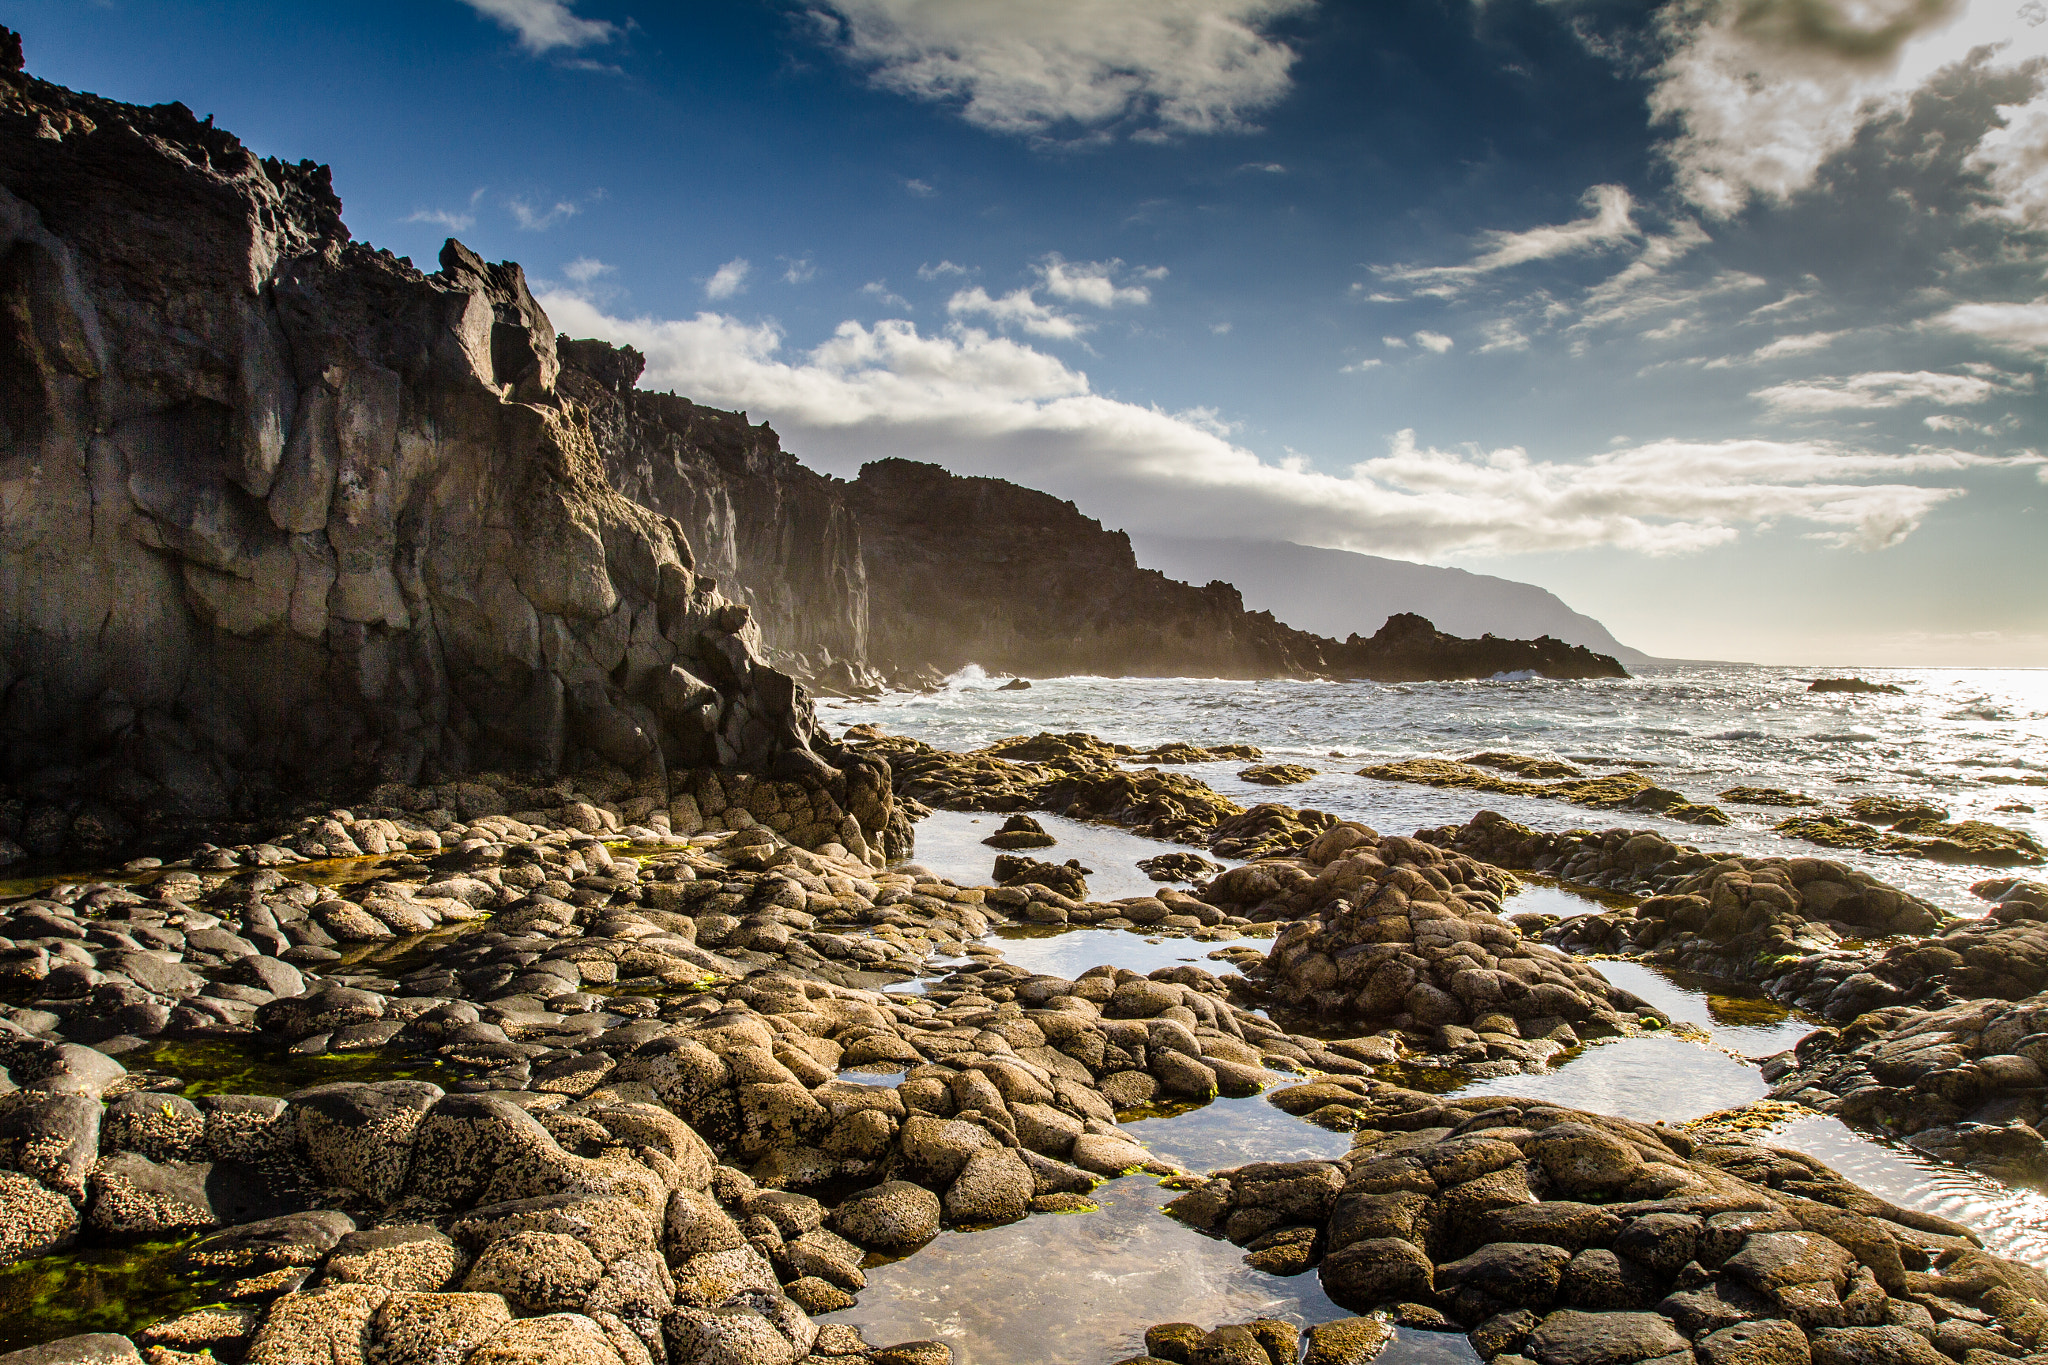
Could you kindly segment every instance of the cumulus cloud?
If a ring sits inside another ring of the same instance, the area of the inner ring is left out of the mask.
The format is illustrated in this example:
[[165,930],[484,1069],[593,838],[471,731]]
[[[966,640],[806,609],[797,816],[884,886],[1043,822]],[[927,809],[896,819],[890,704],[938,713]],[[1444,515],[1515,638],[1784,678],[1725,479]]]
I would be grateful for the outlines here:
[[614,273],[616,268],[611,265],[594,258],[585,256],[576,258],[563,266],[563,274],[578,284],[587,285],[606,275]]
[[1750,395],[1782,414],[1819,414],[1851,409],[1889,409],[1920,401],[1949,406],[1979,403],[2005,390],[2003,386],[1981,377],[1930,372],[1875,371],[1838,378],[1827,378],[1783,383],[1756,390]]
[[948,313],[954,317],[986,316],[999,326],[1020,328],[1030,334],[1051,339],[1072,340],[1091,329],[1089,323],[1035,299],[1030,288],[1020,288],[1000,297],[992,297],[980,285],[954,293],[947,306]]
[[[1046,291],[1057,297],[1106,309],[1122,304],[1143,305],[1150,302],[1151,292],[1145,284],[1118,285],[1114,277],[1125,268],[1122,259],[1092,262],[1068,262],[1057,253],[1050,253],[1036,268]],[[1151,267],[1134,272],[1140,280],[1157,280],[1168,275],[1166,267]]]
[[572,50],[611,41],[618,33],[617,27],[609,22],[586,19],[575,15],[570,0],[461,0],[468,6],[514,33],[523,48],[536,55],[559,48]]
[[2029,303],[1977,303],[1954,306],[1932,319],[1933,325],[1948,330],[1977,336],[1992,342],[2024,350],[2048,351],[2048,300],[2037,300]]
[[[1671,5],[1662,12],[1671,52],[1657,72],[1650,103],[1655,116],[1676,130],[1664,147],[1685,197],[1715,216],[1733,215],[1754,198],[1784,199],[1811,185],[1825,160],[1849,146],[1862,126],[1903,109],[1937,72],[1979,56],[1999,66],[2017,66],[2048,53],[2048,26],[2017,23],[2014,0],[1726,0],[1721,3]],[[2024,131],[1979,148],[1996,181],[2012,165],[2021,187],[2040,182],[2011,153],[2032,136]]]
[[1608,247],[1641,235],[1633,221],[1633,202],[1626,188],[1615,185],[1599,185],[1588,190],[1582,200],[1589,214],[1566,224],[1544,226],[1518,231],[1491,230],[1480,235],[1481,251],[1470,261],[1460,265],[1423,267],[1407,266],[1375,267],[1375,273],[1391,281],[1421,284],[1418,294],[1453,294],[1477,277],[1527,263]]
[[1825,441],[1660,441],[1605,451],[1578,461],[1536,460],[1520,449],[1444,451],[1402,432],[1385,453],[1337,474],[1316,472],[1298,459],[1272,463],[1237,444],[1213,414],[1168,412],[1096,394],[1084,373],[1026,344],[956,323],[941,334],[922,334],[908,321],[846,322],[812,351],[786,354],[780,330],[707,311],[684,321],[616,317],[576,294],[558,293],[542,299],[562,331],[633,345],[649,358],[647,382],[710,403],[769,414],[789,445],[815,464],[847,474],[865,460],[897,455],[933,459],[961,473],[999,475],[1075,500],[1095,515],[1132,530],[1277,538],[1411,557],[1556,551],[1612,546],[1656,555],[1702,549],[1771,523],[1798,523],[1829,544],[1874,549],[1897,543],[1961,488],[1905,482],[1912,477],[2039,465],[2039,456],[1988,457],[1943,449],[1888,455]]
[[953,105],[970,123],[1000,133],[1044,136],[1130,123],[1142,135],[1235,131],[1287,93],[1295,53],[1265,31],[1275,20],[1310,9],[1314,0],[1121,0],[1110,6],[1091,0],[820,0],[811,12],[821,32],[849,61],[866,69],[875,85],[913,98]]
[[1435,354],[1443,354],[1452,349],[1455,343],[1451,337],[1433,331],[1421,330],[1413,333],[1413,340],[1415,344]]
[[721,300],[733,297],[743,292],[752,269],[750,261],[745,258],[735,258],[720,266],[705,282],[704,291],[707,298],[713,300]]
[[792,285],[800,285],[808,282],[816,276],[816,265],[808,253],[800,257],[780,257],[785,266],[782,278],[785,283]]
[[930,281],[949,275],[966,276],[976,273],[971,269],[957,264],[945,258],[936,264],[921,264],[916,273],[921,280]]

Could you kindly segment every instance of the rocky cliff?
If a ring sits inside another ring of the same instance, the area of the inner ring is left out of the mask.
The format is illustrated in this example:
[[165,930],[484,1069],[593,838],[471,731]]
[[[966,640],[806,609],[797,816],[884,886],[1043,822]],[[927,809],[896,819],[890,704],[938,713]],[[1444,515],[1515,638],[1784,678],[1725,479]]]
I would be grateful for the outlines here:
[[[0,78],[0,680],[7,816],[35,848],[86,853],[123,846],[134,829],[246,817],[276,794],[345,781],[427,781],[486,765],[548,770],[600,759],[631,772],[712,763],[815,772],[810,705],[793,679],[763,663],[759,626],[718,585],[773,556],[713,494],[697,520],[714,535],[716,571],[706,577],[680,524],[614,489],[605,451],[625,439],[576,400],[602,381],[582,371],[564,383],[555,333],[514,265],[489,265],[451,241],[435,274],[351,240],[324,167],[262,159],[179,104],[139,108],[65,90],[21,73],[17,49]],[[778,466],[746,446],[747,427],[715,414],[707,439],[772,486]],[[854,559],[842,512],[821,505],[823,574]],[[635,431],[692,425],[689,403],[634,399]],[[795,575],[757,600],[780,623],[809,586]],[[681,498],[650,453],[629,476]]]
[[710,577],[722,593],[749,606],[773,660],[806,678],[842,689],[880,682],[869,666],[868,590],[858,527],[838,481],[807,468],[784,450],[769,423],[749,424],[747,415],[700,406],[683,397],[636,389],[645,360],[638,352],[593,340],[562,340],[560,390],[588,409],[590,430],[613,487],[630,499],[675,520],[695,549],[700,582]]
[[993,671],[1039,676],[1070,674],[1251,677],[1338,676],[1394,681],[1475,678],[1525,671],[1563,679],[1627,676],[1615,659],[1556,640],[1461,639],[1438,631],[1419,615],[1395,615],[1373,637],[1338,641],[1293,629],[1266,612],[1247,611],[1236,587],[1218,580],[1200,588],[1139,566],[1128,537],[1082,514],[1074,504],[997,479],[955,476],[934,465],[894,459],[868,463],[846,493],[859,521],[867,577],[870,656],[887,670],[946,673],[974,661]]

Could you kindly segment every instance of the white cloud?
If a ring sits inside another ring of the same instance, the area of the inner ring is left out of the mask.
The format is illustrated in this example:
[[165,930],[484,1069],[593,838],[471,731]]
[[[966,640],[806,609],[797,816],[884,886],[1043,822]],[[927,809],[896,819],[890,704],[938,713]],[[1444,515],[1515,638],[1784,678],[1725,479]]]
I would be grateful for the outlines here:
[[1897,543],[1960,488],[1903,483],[1907,477],[2039,466],[2041,456],[1988,457],[1941,449],[1890,456],[1826,441],[1659,441],[1602,452],[1580,461],[1538,461],[1519,449],[1450,452],[1423,447],[1403,432],[1387,454],[1335,475],[1264,460],[1234,442],[1213,414],[1177,414],[1097,395],[1085,374],[1028,345],[959,324],[926,336],[908,322],[842,323],[832,337],[811,351],[785,356],[780,330],[709,312],[676,321],[615,318],[577,295],[552,292],[541,300],[564,331],[633,345],[649,358],[647,387],[676,389],[699,401],[771,415],[788,445],[816,465],[849,475],[862,461],[891,456],[932,459],[963,474],[992,474],[1072,499],[1110,524],[1142,531],[1277,538],[1412,557],[1562,551],[1607,545],[1657,555],[1698,549],[1738,539],[1748,527],[1799,522],[1830,544],[1870,549]]
[[1390,335],[1382,338],[1383,345],[1396,349],[1404,349],[1408,346],[1408,342],[1402,338]]
[[921,280],[930,281],[949,275],[967,276],[976,272],[972,269],[961,266],[947,259],[943,259],[935,265],[925,263],[918,268],[917,275]]
[[[1824,349],[1846,333],[1841,331],[1798,334],[1777,338],[1741,356],[1719,357],[1705,362],[1705,369],[1725,369],[1740,365],[1758,364],[1790,356],[1805,354]],[[1752,310],[1752,316],[1779,305],[1767,305],[1765,309]]]
[[505,202],[520,230],[545,231],[562,221],[581,212],[579,205],[569,201],[560,201],[543,208],[524,198],[514,196]]
[[1437,332],[1421,330],[1413,333],[1413,339],[1416,344],[1435,354],[1443,354],[1452,349],[1455,343],[1452,338]]
[[908,311],[912,311],[913,307],[908,300],[890,290],[884,280],[869,281],[861,287],[861,293],[874,297],[881,303]]
[[605,275],[615,273],[615,267],[600,260],[586,256],[574,259],[563,267],[563,274],[576,283],[586,285]]
[[2025,350],[2048,351],[2048,298],[2027,303],[1981,303],[1960,305],[1950,308],[1932,320],[1934,325],[1953,331],[1974,335],[1993,342]]
[[536,55],[558,48],[574,49],[607,42],[617,35],[617,27],[609,22],[582,18],[574,14],[570,0],[461,0],[467,5],[516,34],[522,46]]
[[981,315],[989,317],[1000,326],[1020,328],[1030,334],[1050,339],[1071,340],[1090,330],[1090,324],[1036,300],[1030,288],[1020,288],[1000,297],[992,297],[979,285],[955,293],[948,302],[947,312],[954,317]]
[[[1113,277],[1124,268],[1121,259],[1091,262],[1067,262],[1057,253],[1051,253],[1036,268],[1047,291],[1056,297],[1105,309],[1122,304],[1142,305],[1150,303],[1151,293],[1145,285],[1117,285]],[[1166,267],[1155,267],[1135,272],[1140,279],[1150,280],[1166,277]]]
[[1497,318],[1482,324],[1481,331],[1484,341],[1478,352],[1484,354],[1501,351],[1522,351],[1528,349],[1530,340],[1513,320],[1508,318]]
[[735,258],[720,266],[704,283],[704,292],[708,299],[721,300],[733,297],[743,292],[752,269],[751,263],[746,258]]
[[1696,309],[1705,300],[1764,287],[1767,281],[1756,275],[1724,269],[1695,284],[1671,284],[1650,273],[1635,274],[1635,264],[1614,278],[1589,292],[1581,314],[1568,330],[1579,331],[1630,324],[1661,313]]
[[1612,246],[1640,235],[1632,219],[1633,203],[1627,189],[1616,185],[1595,185],[1581,199],[1589,211],[1586,217],[1568,223],[1515,231],[1491,230],[1481,234],[1482,251],[1463,265],[1428,267],[1375,267],[1375,273],[1392,281],[1421,283],[1420,294],[1453,294],[1476,277],[1531,262]]
[[1378,358],[1362,359],[1340,367],[1340,373],[1364,373],[1382,366],[1384,362]]
[[996,132],[1042,136],[1073,128],[1100,129],[1128,120],[1153,133],[1207,133],[1236,130],[1287,92],[1294,52],[1261,31],[1274,20],[1308,9],[1314,0],[1121,0],[1106,6],[1095,0],[819,0],[813,14],[823,31],[848,59],[868,69],[875,84],[910,97],[956,105],[967,121]]
[[816,276],[816,265],[808,253],[800,257],[778,257],[786,265],[781,279],[786,283],[792,285],[800,285],[808,282]]
[[1965,164],[1984,172],[2002,201],[2000,215],[2035,228],[2048,228],[2048,86],[2043,87],[2025,104],[1999,107],[2005,125],[1985,132]]
[[1929,402],[1949,406],[1979,403],[2006,389],[1981,377],[1926,372],[1875,371],[1845,377],[1788,382],[1753,391],[1751,396],[1780,414],[1824,413],[1852,409],[1889,409],[1916,402]]
[[936,197],[938,191],[934,186],[921,179],[911,178],[904,181],[905,190],[915,197],[924,198]]
[[[1661,16],[1673,50],[1657,73],[1651,111],[1677,130],[1665,147],[1686,198],[1715,215],[1732,215],[1755,197],[1780,200],[1810,186],[1824,160],[1847,147],[1865,124],[1901,109],[1938,72],[1985,48],[1992,64],[2009,67],[2048,54],[2048,26],[2015,23],[2015,0],[1749,0],[1739,4],[1671,5]],[[2011,142],[1993,141],[1979,152],[1993,168],[2007,166]]]
[[426,223],[438,225],[445,228],[452,233],[466,231],[475,223],[475,214],[438,209],[433,210],[419,209],[403,220],[408,223]]

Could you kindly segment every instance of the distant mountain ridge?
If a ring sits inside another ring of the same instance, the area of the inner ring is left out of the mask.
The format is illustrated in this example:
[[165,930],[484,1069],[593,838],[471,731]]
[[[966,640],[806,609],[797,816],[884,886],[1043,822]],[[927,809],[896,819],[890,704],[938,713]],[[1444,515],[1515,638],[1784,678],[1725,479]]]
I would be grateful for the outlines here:
[[1371,636],[1388,617],[1402,612],[1423,615],[1448,634],[1473,638],[1489,633],[1518,640],[1545,635],[1613,657],[1632,668],[1657,661],[1619,642],[1600,621],[1576,611],[1551,592],[1534,585],[1463,570],[1280,541],[1131,534],[1130,541],[1140,564],[1186,582],[1227,581],[1238,588],[1248,609],[1267,611],[1296,629],[1341,640],[1352,633]]

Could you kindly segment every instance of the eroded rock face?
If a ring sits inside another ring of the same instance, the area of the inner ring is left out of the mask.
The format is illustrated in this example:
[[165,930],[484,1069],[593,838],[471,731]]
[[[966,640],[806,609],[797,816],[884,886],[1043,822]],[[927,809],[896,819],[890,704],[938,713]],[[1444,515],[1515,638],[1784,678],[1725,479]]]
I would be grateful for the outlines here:
[[437,779],[490,765],[549,771],[601,760],[635,772],[713,764],[813,766],[811,706],[799,686],[761,661],[759,626],[704,578],[678,524],[614,492],[586,410],[562,390],[555,332],[514,265],[491,265],[451,240],[434,275],[350,240],[325,168],[263,160],[178,104],[138,109],[12,74],[0,78],[0,288],[7,296],[0,423],[0,673],[10,780],[38,779],[9,821],[29,855],[104,856],[138,834],[250,816],[281,783]]

